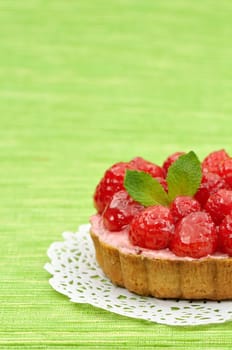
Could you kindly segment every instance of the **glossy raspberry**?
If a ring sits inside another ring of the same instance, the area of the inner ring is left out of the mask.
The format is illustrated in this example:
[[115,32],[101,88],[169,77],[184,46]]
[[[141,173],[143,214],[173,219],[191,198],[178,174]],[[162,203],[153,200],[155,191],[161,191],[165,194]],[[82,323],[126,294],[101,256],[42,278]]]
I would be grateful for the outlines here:
[[232,215],[227,215],[222,221],[219,227],[219,231],[218,229],[219,234],[220,250],[225,253],[230,254],[228,255],[232,256]]
[[207,213],[203,212],[194,212],[183,218],[176,227],[176,229],[171,241],[170,246],[171,251],[178,256],[188,256],[194,258],[200,258],[212,254],[216,251],[217,245],[217,235],[215,226],[211,218]]
[[206,201],[205,209],[211,216],[216,225],[219,225],[221,221],[222,221],[224,217],[232,212],[232,191],[223,189],[222,189],[217,192],[211,195],[210,196],[207,202]]
[[164,176],[163,169],[159,166],[142,158],[143,157],[137,157],[133,159],[129,162],[129,164],[131,169],[134,169],[139,171],[143,171],[150,174],[151,175],[156,178],[159,177],[163,178]]
[[232,158],[228,158],[219,164],[219,172],[220,176],[224,179],[231,189],[232,189]]
[[104,176],[101,180],[99,184],[97,185],[94,196],[94,203],[96,210],[97,208],[98,213],[102,213],[107,205],[108,205],[113,195],[117,192],[124,189],[124,187],[123,183],[125,175],[126,169],[130,168],[129,167],[128,163],[122,162],[120,162],[115,164],[105,172]]
[[202,164],[202,168],[203,172],[210,172],[219,174],[219,166],[221,162],[228,158],[229,158],[229,156],[224,149],[223,149],[216,151],[212,152],[203,160]]
[[152,206],[147,208],[140,213],[136,216],[134,218],[131,223],[129,233],[129,237],[132,243],[133,244],[141,247],[158,250],[158,249],[162,249],[167,247],[171,236],[174,232],[174,223],[169,208],[162,206]]
[[126,227],[131,221],[136,214],[140,211],[144,209],[144,207],[138,203],[133,200],[126,191],[122,190],[114,194],[110,202],[103,212],[103,221],[104,225],[108,230],[113,231],[120,231]]
[[180,156],[185,154],[185,152],[175,152],[175,153],[171,155],[165,160],[163,164],[163,168],[165,175],[167,174],[168,170],[168,169]]
[[203,208],[208,199],[210,195],[220,190],[221,189],[229,189],[229,187],[226,183],[224,179],[217,174],[209,172],[207,173],[203,173],[203,175],[200,187],[196,194],[195,193],[195,198],[198,200]]
[[193,212],[200,211],[201,209],[201,207],[198,201],[195,199],[189,196],[177,196],[172,203],[170,207],[170,210],[175,222],[176,223],[184,217]]

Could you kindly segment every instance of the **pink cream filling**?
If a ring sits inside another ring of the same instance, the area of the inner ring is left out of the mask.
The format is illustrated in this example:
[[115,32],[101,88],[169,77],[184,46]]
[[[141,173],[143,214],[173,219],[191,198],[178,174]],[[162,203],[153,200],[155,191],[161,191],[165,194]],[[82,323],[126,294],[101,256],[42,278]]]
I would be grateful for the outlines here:
[[[194,259],[190,257],[178,257],[168,249],[156,250],[147,249],[132,245],[130,241],[129,242],[128,230],[126,229],[122,231],[112,232],[106,229],[103,225],[102,219],[101,215],[97,214],[90,217],[91,228],[94,233],[98,236],[101,241],[120,250],[122,253],[129,254],[139,254],[149,258],[158,259],[183,260],[200,260],[198,259]],[[227,258],[229,255],[217,252],[212,255],[208,255],[208,256],[200,259],[211,258]]]

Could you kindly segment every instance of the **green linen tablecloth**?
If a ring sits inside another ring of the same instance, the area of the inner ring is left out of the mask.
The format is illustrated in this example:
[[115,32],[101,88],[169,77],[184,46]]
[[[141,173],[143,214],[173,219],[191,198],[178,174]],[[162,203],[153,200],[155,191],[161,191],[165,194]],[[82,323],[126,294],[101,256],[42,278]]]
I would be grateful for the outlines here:
[[53,290],[48,283],[50,275],[42,268],[47,261],[46,250],[51,243],[61,239],[61,233],[66,230],[75,231],[80,223],[86,223],[93,210],[91,197],[95,186],[106,168],[116,161],[129,159],[139,154],[160,164],[167,155],[178,150],[195,150],[201,159],[211,150],[225,148],[231,153],[232,81],[232,5],[231,1],[131,0],[0,0],[0,96],[1,216],[0,294],[1,298],[0,321],[0,348],[5,349],[143,349],[147,348],[184,349],[231,349],[232,323],[191,327],[172,327],[119,316],[88,305],[75,304]]

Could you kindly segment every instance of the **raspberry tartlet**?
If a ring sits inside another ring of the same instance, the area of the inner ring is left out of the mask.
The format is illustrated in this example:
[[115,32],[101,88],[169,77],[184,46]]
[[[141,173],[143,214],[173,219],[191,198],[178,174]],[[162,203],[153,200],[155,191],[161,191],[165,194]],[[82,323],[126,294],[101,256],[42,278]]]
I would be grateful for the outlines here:
[[201,163],[193,151],[188,153],[182,152],[177,152],[167,158],[161,167],[140,157],[135,158],[128,162],[121,162],[115,164],[107,170],[97,186],[94,195],[94,203],[97,213],[90,218],[91,228],[90,232],[95,248],[97,261],[106,275],[114,283],[140,295],[161,298],[194,299],[223,300],[232,299],[232,167],[232,159],[224,149],[210,153]]

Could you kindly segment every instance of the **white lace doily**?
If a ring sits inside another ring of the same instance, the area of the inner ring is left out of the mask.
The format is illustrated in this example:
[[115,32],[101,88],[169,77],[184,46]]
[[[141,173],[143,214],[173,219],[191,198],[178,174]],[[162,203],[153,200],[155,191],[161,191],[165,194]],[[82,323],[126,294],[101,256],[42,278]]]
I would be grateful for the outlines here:
[[52,262],[45,264],[45,269],[53,276],[49,281],[52,287],[57,291],[69,297],[72,302],[79,303],[87,303],[114,313],[126,316],[169,325],[196,325],[214,323],[221,323],[232,319],[232,301],[217,302],[209,301],[190,301],[162,300],[150,297],[142,297],[130,292],[123,288],[113,285],[98,266],[95,259],[95,253],[92,241],[89,232],[89,225],[80,225],[77,233],[66,232],[62,234],[65,241],[53,243],[48,250],[48,256]]

